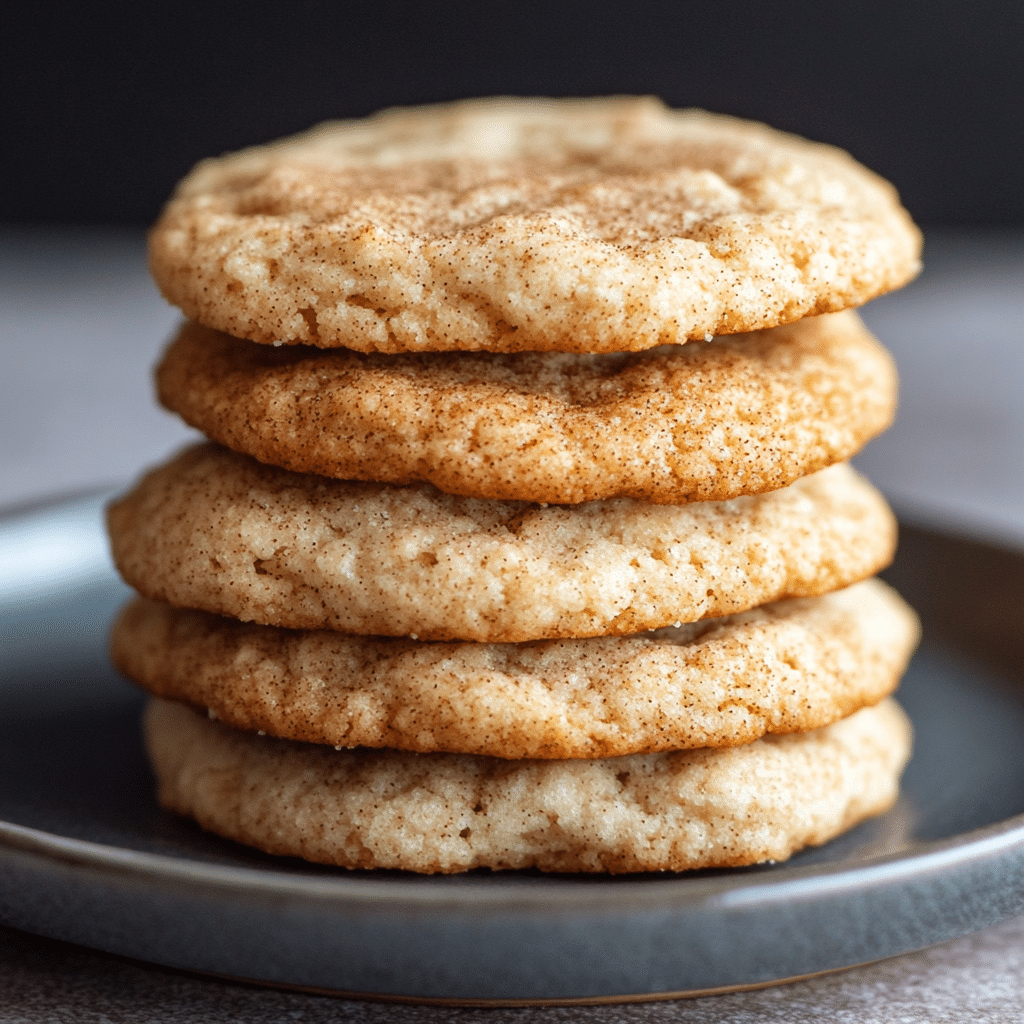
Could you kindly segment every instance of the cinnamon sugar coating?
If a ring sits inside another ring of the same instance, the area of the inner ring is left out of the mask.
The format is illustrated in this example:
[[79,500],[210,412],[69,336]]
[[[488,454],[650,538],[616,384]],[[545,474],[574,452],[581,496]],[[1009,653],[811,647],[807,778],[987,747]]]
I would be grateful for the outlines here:
[[626,637],[547,641],[524,644],[443,643],[347,636],[328,631],[296,631],[252,624],[139,599],[126,607],[113,628],[111,644],[115,666],[153,694],[210,711],[231,727],[320,744],[482,754],[506,758],[591,758],[749,743],[763,735],[817,729],[893,692],[919,635],[915,616],[893,591],[875,579],[829,595],[779,602],[733,616]]
[[150,474],[108,510],[114,560],[126,581],[147,597],[266,624],[364,634],[493,642],[622,634],[741,611],[777,598],[823,594],[875,573],[890,560],[895,546],[895,520],[879,493],[843,463],[771,493],[719,502],[656,506],[622,498],[565,507],[453,497],[424,484],[405,487],[339,481],[277,469],[209,443],[191,448]]
[[147,712],[147,742],[159,783],[159,798],[164,807],[195,818],[206,829],[268,852],[351,868],[386,868],[449,873],[480,867],[575,872],[675,871],[784,860],[801,847],[823,843],[868,816],[886,811],[896,799],[899,775],[910,754],[911,725],[894,701],[888,700],[816,731],[765,738],[741,747],[639,755],[595,760],[513,761],[459,754],[417,754],[395,751],[345,751],[242,733],[170,702],[154,701]]
[[636,354],[584,355],[561,353],[440,353],[388,356],[254,345],[188,322],[164,355],[157,377],[160,401],[215,440],[271,464],[333,477],[399,483],[426,481],[449,493],[475,497],[571,503],[621,496],[659,503],[718,500],[776,489],[825,466],[846,459],[890,424],[898,389],[892,360],[851,311],[752,334],[715,339],[711,344],[667,347]]
[[383,112],[366,120],[324,124],[303,135],[200,163],[181,184],[150,236],[150,267],[164,295],[190,318],[248,340],[383,352],[458,350],[616,352],[764,328],[857,305],[907,282],[919,269],[920,237],[891,186],[839,151],[747,122],[695,111],[671,111],[652,98],[617,98],[582,100],[493,99]]

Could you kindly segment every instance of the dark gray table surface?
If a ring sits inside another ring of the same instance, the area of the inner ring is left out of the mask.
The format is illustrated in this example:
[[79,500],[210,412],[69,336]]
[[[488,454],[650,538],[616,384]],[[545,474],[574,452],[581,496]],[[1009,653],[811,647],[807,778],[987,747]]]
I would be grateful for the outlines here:
[[[234,1021],[293,1020],[438,1021],[804,1021],[1006,1021],[1024,1019],[1024,919],[1016,919],[937,948],[774,989],[675,1002],[598,1007],[477,1010],[363,1003],[267,990],[182,974],[0,929],[0,1021]],[[0,344],[5,372],[0,375],[0,507],[128,478],[193,435],[153,405],[147,374],[176,318],[146,278],[141,235],[112,232],[60,232],[49,230],[0,233]],[[1024,235],[944,235],[930,239],[923,277],[899,294],[879,300],[864,310],[866,320],[896,355],[902,376],[901,416],[895,428],[868,448],[857,461],[910,516],[1024,549]]]

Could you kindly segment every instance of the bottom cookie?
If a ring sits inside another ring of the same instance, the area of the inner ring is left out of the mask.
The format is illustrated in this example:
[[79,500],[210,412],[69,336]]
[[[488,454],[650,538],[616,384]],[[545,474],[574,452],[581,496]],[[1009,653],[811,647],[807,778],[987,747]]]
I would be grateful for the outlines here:
[[449,874],[476,868],[618,873],[732,866],[785,859],[801,847],[823,843],[865,818],[885,811],[896,800],[899,776],[911,752],[911,728],[904,714],[891,699],[815,731],[761,739],[742,747],[638,755],[592,760],[505,760],[476,755],[411,753],[386,750],[340,750],[238,732],[174,703],[154,699],[146,712],[146,736],[164,807],[195,818],[206,829],[268,852],[349,868],[384,868]]

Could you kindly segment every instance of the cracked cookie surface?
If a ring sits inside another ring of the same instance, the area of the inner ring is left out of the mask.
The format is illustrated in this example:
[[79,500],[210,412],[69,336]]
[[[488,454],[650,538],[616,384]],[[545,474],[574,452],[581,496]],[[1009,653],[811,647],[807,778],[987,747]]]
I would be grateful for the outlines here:
[[846,464],[831,467],[778,491],[726,501],[657,506],[622,498],[565,506],[452,497],[424,484],[405,487],[339,481],[281,470],[209,443],[189,449],[151,473],[108,510],[114,560],[126,581],[146,597],[266,624],[364,634],[493,642],[622,634],[736,612],[773,600],[826,593],[875,573],[890,561],[896,543],[896,523],[882,496]]
[[481,754],[506,758],[591,758],[749,743],[763,735],[816,729],[888,696],[895,688],[917,640],[918,627],[912,611],[881,581],[869,580],[830,595],[779,602],[733,616],[626,637],[547,641],[524,644],[441,643],[349,636],[327,631],[295,631],[252,624],[139,599],[123,610],[111,634],[114,665],[152,694],[208,710],[227,726],[284,738],[337,746]]
[[866,817],[886,811],[896,799],[899,775],[910,754],[911,724],[891,699],[816,731],[760,739],[745,746],[588,760],[514,761],[459,754],[418,754],[396,751],[345,751],[242,733],[173,703],[154,700],[147,711],[146,734],[163,806],[196,819],[206,829],[268,852],[351,868],[387,868],[449,873],[478,868],[595,872],[674,871],[784,860],[803,846],[823,843]]
[[180,185],[149,238],[151,270],[164,295],[195,321],[253,341],[389,352],[451,350],[617,352],[759,329],[857,305],[909,281],[919,270],[920,237],[891,186],[841,152],[754,124],[697,111],[671,111],[652,98],[618,98],[583,100],[476,100],[445,106],[390,110],[365,120],[322,125],[307,134],[200,163]]
[[437,353],[391,356],[252,345],[193,323],[184,324],[156,373],[161,402],[213,439],[273,465],[339,478],[399,483],[426,481],[449,493],[473,497],[571,503],[620,496],[661,503],[723,499],[772,490],[849,456],[889,425],[896,409],[897,381],[892,359],[851,310],[743,336],[717,338],[710,344],[667,347],[635,354],[583,355],[560,353]]

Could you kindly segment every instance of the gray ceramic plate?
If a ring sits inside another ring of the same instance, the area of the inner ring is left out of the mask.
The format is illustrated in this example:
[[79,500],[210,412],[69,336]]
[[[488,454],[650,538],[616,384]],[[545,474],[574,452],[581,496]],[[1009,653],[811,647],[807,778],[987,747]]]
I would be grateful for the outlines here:
[[917,743],[900,802],[890,814],[785,864],[724,872],[609,878],[480,873],[431,879],[397,873],[347,873],[265,856],[211,836],[157,808],[137,729],[141,698],[108,667],[103,649],[111,611],[127,593],[110,572],[100,525],[102,495],[9,513],[0,525],[0,922],[39,934],[174,967],[306,988],[450,1001],[536,1001],[638,998],[757,985],[887,957],[974,930],[1024,910],[1024,557],[991,546],[908,528],[891,578],[923,614],[927,638],[905,681],[901,697],[916,725]]

